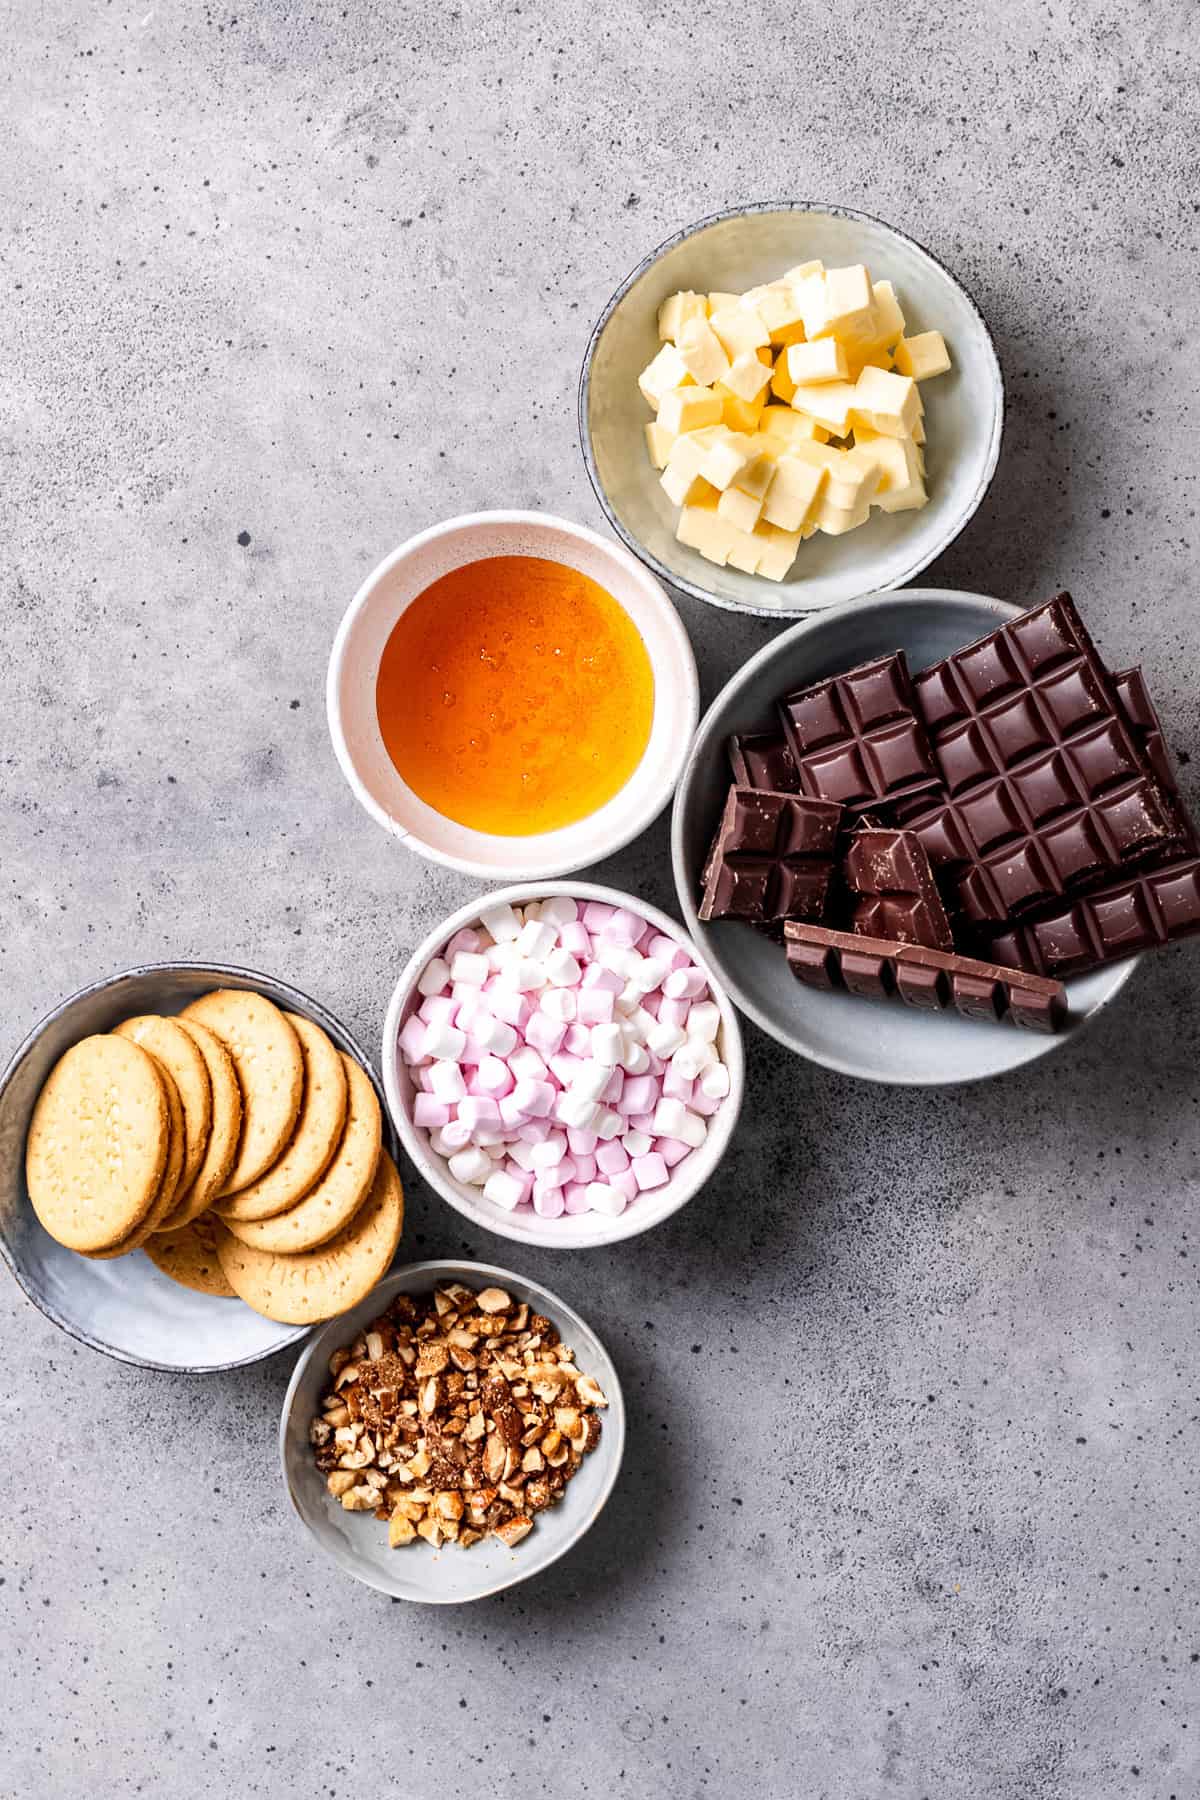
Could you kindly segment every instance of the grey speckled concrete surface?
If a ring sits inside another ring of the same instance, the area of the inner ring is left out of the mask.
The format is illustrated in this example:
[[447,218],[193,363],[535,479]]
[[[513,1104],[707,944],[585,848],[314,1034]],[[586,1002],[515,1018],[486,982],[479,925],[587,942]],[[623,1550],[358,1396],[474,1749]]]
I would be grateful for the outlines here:
[[[672,4],[248,5],[7,1],[0,141],[3,205],[0,981],[5,1052],[60,994],[128,960],[174,954],[244,959],[308,986],[373,1041],[398,962],[472,886],[406,857],[357,810],[328,750],[321,695],[327,647],[346,600],[381,553],[439,516],[495,503],[543,506],[599,523],[573,436],[573,390],[589,324],[619,278],[681,222],[748,197],[830,197],[895,219],[964,276],[994,326],[1011,396],[1005,452],[990,500],[932,578],[1030,600],[1070,584],[1115,665],[1142,658],[1177,748],[1198,752],[1194,338],[1200,67],[1188,5],[1019,0],[1003,8],[759,1],[713,13]],[[202,1384],[119,1368],[59,1335],[6,1281],[1,1290],[3,1795],[378,1796],[458,1800],[484,1792],[833,1800],[1181,1800],[1200,1791],[1196,1238],[1200,1196],[1196,1071],[1200,950],[1159,957],[1083,1044],[1030,1077],[946,1095],[873,1091],[788,1061],[751,1036],[752,1113],[720,1180],[667,1229],[613,1253],[521,1259],[588,1313],[625,1369],[634,1420],[624,1484],[589,1542],[541,1581],[469,1610],[437,1615],[389,1604],[313,1560],[285,1508],[273,1439],[290,1360]],[[768,629],[685,604],[709,697]],[[408,1245],[418,1252],[505,1253],[416,1190]],[[671,907],[665,821],[600,874]]]

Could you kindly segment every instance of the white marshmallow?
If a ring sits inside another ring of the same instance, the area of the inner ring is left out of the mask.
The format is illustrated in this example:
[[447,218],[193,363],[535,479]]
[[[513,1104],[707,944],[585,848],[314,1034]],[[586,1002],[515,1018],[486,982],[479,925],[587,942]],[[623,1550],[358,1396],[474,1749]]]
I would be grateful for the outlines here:
[[533,1152],[536,1146],[518,1139],[508,1146],[508,1155],[516,1165],[529,1173],[534,1169]]
[[700,1115],[685,1107],[680,1129],[674,1135],[693,1148],[697,1148],[705,1141],[707,1134],[707,1121]]
[[729,1095],[731,1084],[728,1069],[722,1063],[716,1063],[704,1071],[699,1079],[700,1088],[705,1097],[711,1099],[721,1099]]
[[483,1185],[492,1173],[492,1160],[481,1147],[473,1146],[455,1153],[449,1160],[449,1168],[457,1180],[471,1185]]
[[651,1151],[653,1144],[653,1138],[648,1134],[637,1129],[626,1131],[620,1141],[631,1159],[646,1155]]
[[605,1183],[593,1182],[586,1185],[586,1196],[591,1210],[611,1216],[618,1216],[624,1211],[627,1203],[625,1193]]
[[[695,1080],[709,1064],[715,1060],[715,1053],[705,1040],[689,1036],[686,1042],[671,1056],[671,1065],[684,1080]],[[668,1133],[665,1135],[679,1135],[676,1133]]]
[[519,935],[522,928],[521,923],[511,906],[504,905],[482,911],[480,916],[482,925],[497,944],[514,941]]
[[486,955],[461,951],[454,956],[450,969],[450,978],[453,983],[479,987],[486,981],[491,970]]
[[593,1101],[599,1100],[611,1080],[613,1065],[605,1063],[602,1058],[597,1057],[583,1062],[572,1078],[569,1091],[571,1095]]
[[643,960],[638,953],[627,946],[608,940],[601,940],[596,947],[595,961],[603,968],[607,969],[627,980],[640,967]]
[[598,1118],[591,1127],[599,1139],[605,1141],[618,1137],[624,1129],[625,1121],[622,1115],[611,1109],[600,1109]]
[[497,1169],[490,1173],[483,1187],[484,1196],[494,1203],[510,1211],[516,1208],[526,1192],[526,1185],[515,1176],[504,1170]]
[[433,957],[422,972],[417,984],[418,990],[423,997],[432,997],[442,992],[450,981],[450,970],[448,964],[441,957]]
[[435,1064],[429,1074],[430,1090],[436,1098],[444,1102],[453,1104],[464,1098],[468,1092],[460,1065],[454,1061],[443,1061]]
[[466,1047],[466,1033],[442,1020],[428,1026],[423,1046],[425,1054],[439,1060],[459,1060]]
[[659,1100],[653,1116],[653,1131],[655,1135],[676,1138],[684,1141],[682,1128],[687,1114],[687,1109],[680,1100],[664,1096]]
[[627,1075],[638,1076],[646,1074],[650,1067],[650,1055],[645,1046],[635,1041],[626,1040],[620,1059],[620,1066]]
[[518,1042],[518,1034],[510,1025],[496,1018],[481,1007],[472,1019],[471,1034],[475,1041],[484,1049],[501,1058],[506,1058],[516,1050]]
[[568,896],[556,895],[548,897],[540,903],[540,918],[558,927],[577,921],[579,914],[579,909],[575,900]]
[[547,977],[554,986],[564,988],[573,988],[581,981],[582,971],[579,962],[569,951],[559,946],[552,949],[544,960]]
[[557,939],[557,931],[554,925],[542,919],[529,921],[524,925],[517,940],[517,948],[522,956],[536,962],[543,963],[555,946]]
[[552,1132],[543,1142],[533,1146],[532,1167],[536,1170],[543,1170],[556,1167],[563,1159],[567,1152],[567,1141],[563,1132]]
[[713,1002],[709,1001],[692,1005],[689,1011],[687,1022],[687,1036],[710,1042],[715,1041],[721,1020],[720,1008]]
[[511,1072],[518,1081],[525,1079],[541,1081],[546,1079],[548,1072],[545,1060],[534,1047],[524,1044],[505,1057]]
[[554,1116],[558,1122],[571,1130],[592,1131],[603,1110],[596,1101],[585,1096],[568,1091],[560,1096],[554,1107]]
[[[542,990],[538,1000],[539,1009],[558,1022],[563,1023],[572,1023],[576,1019],[578,1007],[577,997],[571,986],[551,986]],[[546,973],[550,973],[549,962]]]
[[536,992],[548,984],[544,966],[539,962],[522,958],[514,962],[503,972],[505,980],[519,992]]
[[596,1063],[604,1065],[609,1070],[616,1066],[621,1059],[625,1043],[623,1031],[620,1026],[614,1023],[594,1025],[591,1029],[591,1051]]
[[669,1058],[687,1042],[687,1034],[680,1028],[667,1022],[656,1021],[652,1029],[648,1032],[645,1040],[647,1049],[654,1054],[663,1058]]

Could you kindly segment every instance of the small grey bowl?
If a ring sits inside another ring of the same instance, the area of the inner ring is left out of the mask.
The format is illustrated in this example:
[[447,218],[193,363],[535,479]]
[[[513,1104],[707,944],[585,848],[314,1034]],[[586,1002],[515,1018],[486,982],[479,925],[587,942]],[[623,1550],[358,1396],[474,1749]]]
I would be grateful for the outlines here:
[[[296,1514],[321,1549],[348,1575],[392,1597],[428,1604],[463,1603],[487,1597],[545,1570],[582,1538],[598,1517],[616,1482],[624,1451],[625,1405],[617,1372],[602,1343],[586,1323],[552,1291],[502,1268],[471,1261],[424,1261],[395,1271],[355,1308],[321,1328],[306,1345],[288,1386],[280,1426],[280,1451],[284,1483]],[[334,1350],[350,1343],[401,1291],[420,1295],[449,1280],[480,1288],[496,1284],[549,1318],[576,1354],[576,1366],[597,1379],[609,1403],[603,1414],[599,1445],[586,1456],[559,1504],[536,1515],[534,1529],[513,1549],[490,1537],[464,1550],[451,1543],[436,1551],[422,1542],[397,1549],[389,1548],[387,1527],[370,1513],[348,1513],[329,1494],[308,1442],[309,1424],[329,1383],[328,1360]]]
[[1029,1064],[1065,1045],[1120,991],[1134,969],[1136,958],[1102,968],[1066,983],[1071,1019],[1062,1034],[1045,1036],[947,1015],[933,1015],[838,992],[822,993],[800,985],[788,972],[782,949],[748,927],[728,921],[701,923],[697,913],[700,873],[731,778],[724,748],[729,735],[773,721],[773,702],[787,691],[902,648],[914,673],[1016,616],[1022,608],[980,595],[943,589],[914,589],[901,594],[874,594],[796,626],[774,639],[725,686],[703,718],[677,793],[672,820],[672,859],[679,900],[687,926],[739,1008],[786,1048],[840,1073],[894,1085],[937,1086],[980,1080]]
[[[696,598],[722,607],[772,617],[793,616],[910,582],[961,533],[987,492],[999,457],[1004,407],[1003,381],[991,334],[971,296],[926,249],[896,229],[861,212],[816,202],[761,203],[711,216],[674,234],[639,265],[617,290],[596,323],[585,353],[578,395],[579,438],[592,485],[613,529],[660,578]],[[711,563],[675,539],[678,511],[665,494],[647,455],[643,427],[653,417],[637,386],[637,377],[658,349],[657,310],[664,299],[679,289],[742,291],[815,257],[832,267],[865,262],[873,278],[894,281],[909,331],[942,330],[954,369],[921,386],[926,411],[929,502],[922,510],[891,515],[876,510],[866,525],[837,538],[818,533],[803,543],[789,576],[780,584]]]
[[98,981],[62,1001],[29,1033],[0,1078],[0,1253],[25,1293],[46,1316],[79,1341],[116,1359],[143,1367],[190,1373],[209,1373],[263,1360],[304,1335],[306,1328],[278,1324],[260,1316],[240,1301],[193,1292],[168,1279],[141,1250],[112,1260],[93,1260],[64,1248],[44,1231],[30,1205],[24,1172],[26,1132],[38,1094],[53,1065],[70,1046],[90,1034],[107,1032],[123,1019],[145,1012],[172,1014],[216,987],[255,989],[284,1009],[305,1015],[321,1026],[338,1048],[358,1061],[370,1076],[381,1103],[385,1144],[394,1158],[398,1147],[381,1085],[363,1048],[335,1017],[301,991],[261,973],[230,965],[189,963],[144,964]]

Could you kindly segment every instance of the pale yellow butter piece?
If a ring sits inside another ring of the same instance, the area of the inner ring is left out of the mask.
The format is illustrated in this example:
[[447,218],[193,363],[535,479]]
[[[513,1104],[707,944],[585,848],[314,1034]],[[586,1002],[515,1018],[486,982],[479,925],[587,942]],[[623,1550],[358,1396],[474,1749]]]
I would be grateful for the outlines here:
[[865,500],[858,508],[850,510],[837,508],[822,499],[815,514],[816,528],[828,535],[840,536],[868,522],[871,504]]
[[872,294],[875,317],[875,328],[872,343],[866,348],[875,349],[892,348],[904,333],[905,321],[892,283],[886,279],[872,284]]
[[902,374],[919,381],[949,371],[952,365],[942,334],[935,329],[907,338],[902,337],[896,347],[896,368]]
[[699,475],[692,475],[682,466],[668,462],[660,477],[660,485],[675,505],[684,506],[697,503],[714,490]]
[[877,505],[884,493],[906,489],[921,476],[920,451],[913,439],[888,436],[860,424],[855,429],[855,447],[868,450],[880,465],[880,480],[874,498]]
[[912,482],[903,487],[890,489],[887,493],[876,497],[876,504],[884,511],[890,513],[920,509],[927,503],[928,495],[922,478],[918,475]]
[[776,466],[776,458],[782,447],[776,441],[763,437],[756,437],[753,456],[735,478],[733,486],[759,500],[763,499],[774,477]]
[[799,531],[789,532],[770,525],[760,526],[755,535],[764,540],[760,553],[756,573],[774,581],[782,581],[794,563],[803,535],[811,535],[811,530],[805,533]]
[[919,397],[915,382],[909,377],[869,366],[864,367],[850,392],[853,420],[890,436],[911,436],[914,425],[919,417]]
[[923,418],[919,416],[914,426],[911,434],[912,440],[916,445],[920,446],[924,444],[926,440]]
[[698,472],[717,489],[723,490],[731,484],[754,455],[753,440],[747,435],[736,434],[723,429],[715,433],[706,450]]
[[788,444],[804,441],[822,441],[826,434],[823,428],[808,414],[785,405],[767,405],[760,416],[758,427],[759,433]]
[[655,420],[645,423],[644,430],[648,452],[653,466],[660,470],[665,468],[671,447],[675,439],[675,434],[665,429],[662,424]]
[[780,347],[804,340],[804,327],[801,312],[792,284],[785,279],[771,284],[766,288],[757,304],[757,310],[769,334],[771,344]]
[[848,511],[856,511],[877,493],[882,471],[880,459],[874,454],[874,446],[856,446],[848,450],[832,450],[827,465],[828,475],[823,497],[832,508]]
[[686,365],[675,346],[668,344],[662,347],[638,378],[638,386],[648,403],[657,411],[663,394],[688,383],[691,378]]
[[824,265],[821,260],[815,259],[795,266],[785,271],[782,280],[792,287],[814,275],[824,275]]
[[691,319],[681,329],[678,345],[678,352],[688,372],[699,385],[710,386],[715,382],[726,378],[730,361],[707,320]]
[[730,360],[734,361],[745,353],[754,353],[759,347],[769,345],[769,333],[754,307],[740,302],[735,306],[710,315],[709,325]]
[[672,295],[660,305],[657,321],[660,340],[675,342],[684,324],[691,318],[705,319],[707,315],[706,301],[704,296],[685,290]]
[[716,291],[707,295],[707,302],[708,314],[710,318],[715,313],[726,310],[737,305],[741,297],[738,293]]
[[754,349],[740,353],[734,358],[723,384],[745,401],[758,400],[764,393],[772,377],[771,367],[760,360]]
[[734,541],[733,528],[717,516],[715,496],[711,501],[706,497],[700,503],[686,505],[681,511],[676,530],[677,541],[697,551],[711,561],[723,566]]
[[715,383],[713,390],[722,399],[722,422],[731,430],[738,433],[751,433],[757,430],[765,399],[761,394],[755,400],[747,400],[735,393],[724,383]]
[[752,532],[763,511],[763,499],[755,497],[736,486],[731,485],[720,494],[717,507],[718,516],[727,523],[744,532]]
[[796,385],[788,373],[786,363],[786,353],[780,355],[770,381],[770,392],[786,405],[790,405],[795,393]]
[[699,475],[704,458],[716,432],[714,428],[707,428],[677,437],[669,449],[667,466],[690,479]]
[[796,384],[791,404],[796,408],[808,414],[828,431],[837,436],[847,436],[851,423],[851,415],[858,392],[857,384],[845,382]]
[[722,414],[721,398],[710,388],[695,385],[671,390],[661,397],[658,420],[668,430],[679,436],[712,425],[720,424]]
[[766,546],[755,532],[732,527],[732,535],[726,550],[726,564],[749,574],[759,573],[761,560]]
[[825,271],[823,276],[811,276],[797,284],[797,295],[800,302],[806,337],[836,336],[845,343],[870,341],[875,327],[875,313],[870,278],[863,264]]
[[827,479],[827,470],[790,454],[780,458],[763,506],[763,517],[766,522],[788,531],[799,531],[807,520]]
[[794,385],[819,384],[850,379],[845,347],[836,338],[822,338],[810,342],[794,343],[785,352],[788,377]]

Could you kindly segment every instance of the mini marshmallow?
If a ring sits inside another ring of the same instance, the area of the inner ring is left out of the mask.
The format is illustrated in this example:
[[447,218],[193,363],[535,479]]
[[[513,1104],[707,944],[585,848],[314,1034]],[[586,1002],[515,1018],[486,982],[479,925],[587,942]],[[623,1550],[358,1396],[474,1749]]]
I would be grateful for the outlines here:
[[614,995],[610,990],[598,988],[580,990],[577,999],[577,1016],[580,1023],[590,1026],[611,1022],[614,1011]]
[[653,1112],[641,1115],[626,1115],[627,1131],[626,1136],[630,1131],[642,1134],[652,1141],[654,1137],[653,1126]]
[[625,984],[624,978],[613,970],[602,966],[598,961],[592,961],[584,972],[582,984],[585,989],[598,988],[604,989],[616,995],[621,992]]
[[627,1116],[653,1112],[658,1102],[660,1095],[659,1085],[648,1075],[629,1077],[625,1082],[620,1104],[620,1111]]
[[591,1028],[590,1045],[591,1053],[597,1063],[602,1064],[609,1068],[615,1067],[620,1059],[624,1048],[624,1037],[621,1027],[614,1023],[597,1024]]
[[640,1130],[627,1129],[620,1141],[631,1161],[645,1156],[652,1151],[654,1141],[651,1135]]
[[514,1086],[514,1078],[507,1064],[499,1057],[488,1055],[483,1058],[478,1066],[475,1079],[480,1094],[498,1100],[511,1092]]
[[627,1169],[607,1178],[610,1186],[624,1197],[627,1204],[636,1199],[639,1191],[632,1169]]
[[496,943],[515,942],[522,928],[521,922],[512,907],[508,904],[481,911],[481,923]]
[[450,978],[455,985],[460,983],[480,987],[488,977],[490,971],[487,956],[465,951],[458,951],[450,965]]
[[466,1034],[461,1030],[444,1022],[440,1022],[427,1026],[423,1047],[426,1054],[438,1060],[457,1060],[461,1057],[466,1047]]
[[581,1058],[562,1051],[549,1057],[549,1068],[554,1077],[563,1088],[569,1088],[580,1066]]
[[481,1008],[474,1018],[471,1028],[472,1035],[482,1048],[498,1057],[508,1057],[518,1046],[518,1036],[514,1027]]
[[566,1022],[555,1019],[540,1009],[530,1016],[525,1029],[526,1043],[551,1060],[562,1046],[569,1028]]
[[561,946],[553,949],[543,961],[548,979],[554,987],[570,989],[578,985],[582,978],[582,968],[574,955]]
[[480,1015],[482,1001],[482,989],[460,982],[452,991],[452,997],[455,1008],[453,1023],[470,1034],[476,1018]]
[[712,1000],[692,1005],[688,1017],[687,1036],[710,1042],[715,1041],[721,1022],[720,1008]]
[[535,1170],[534,1180],[535,1188],[549,1189],[556,1187],[561,1188],[576,1176],[575,1164],[569,1156],[565,1156],[560,1163]]
[[586,1193],[589,1209],[610,1216],[619,1216],[625,1209],[627,1202],[625,1195],[617,1189],[607,1183],[594,1182],[587,1184]]
[[523,1171],[532,1171],[533,1166],[532,1159],[534,1145],[518,1140],[508,1146],[508,1154],[510,1161]]
[[662,1156],[657,1153],[651,1153],[646,1155],[633,1159],[630,1166],[635,1180],[640,1191],[651,1190],[665,1185],[670,1178],[669,1172]]
[[570,1084],[571,1095],[594,1101],[598,1101],[609,1084],[611,1073],[610,1067],[599,1060],[582,1061]]
[[582,1180],[577,1180],[561,1190],[564,1200],[564,1210],[569,1215],[584,1213],[590,1210],[590,1203],[587,1197],[587,1184]]
[[522,958],[511,965],[505,972],[505,980],[520,993],[536,992],[546,985],[545,967],[540,962]]
[[542,990],[538,1003],[539,1009],[555,1020],[567,1024],[575,1022],[578,1004],[577,997],[572,988],[551,986]]
[[594,901],[588,901],[583,908],[582,920],[589,932],[597,933],[602,931],[612,917],[616,909],[606,903]]
[[725,1065],[718,1062],[705,1070],[699,1078],[699,1088],[706,1098],[720,1101],[729,1094],[731,1084],[728,1070]]
[[656,1055],[666,1058],[671,1057],[687,1040],[687,1034],[679,1027],[660,1020],[648,1034],[646,1038],[646,1047]]
[[683,1046],[674,1053],[671,1060],[671,1065],[683,1079],[695,1080],[714,1058],[712,1050],[705,1040],[689,1036]]
[[559,1096],[554,1106],[554,1116],[559,1123],[570,1129],[592,1134],[603,1110],[597,1102],[582,1095],[576,1095],[568,1091]]
[[488,990],[487,1003],[491,1013],[518,1032],[523,1030],[532,1012],[531,1003],[527,997],[513,988],[498,984]]
[[469,1096],[458,1103],[457,1119],[474,1134],[480,1128],[500,1128],[501,1120],[498,1104],[495,1100],[485,1096]]
[[669,998],[664,996],[660,1001],[657,1015],[660,1022],[669,1023],[686,1030],[686,1022],[690,1011],[691,1003],[685,998]]
[[428,1033],[427,1025],[414,1015],[408,1019],[398,1035],[398,1045],[405,1060],[410,1066],[429,1061],[429,1054],[426,1048],[426,1041]]
[[704,992],[707,986],[706,979],[702,971],[693,965],[672,970],[663,983],[663,993],[668,998],[696,998]]
[[528,1197],[533,1184],[527,1175],[510,1173],[507,1169],[494,1169],[483,1184],[483,1193],[485,1198],[508,1211],[512,1211]]
[[517,1139],[536,1147],[545,1142],[554,1130],[548,1118],[535,1117],[527,1121],[517,1129]]
[[611,1070],[608,1081],[599,1098],[606,1106],[616,1107],[623,1093],[625,1077],[624,1072],[617,1066]]
[[664,963],[669,973],[689,965],[690,958],[684,946],[663,934],[650,936],[646,948],[646,954]]
[[468,1147],[471,1141],[471,1135],[470,1128],[464,1123],[455,1118],[448,1122],[441,1132],[442,1139],[449,1147],[451,1153]]
[[472,1129],[471,1142],[477,1146],[486,1149],[495,1161],[506,1153],[507,1135],[503,1127],[482,1125]]
[[692,1148],[697,1148],[704,1142],[707,1135],[707,1123],[705,1119],[693,1111],[684,1108],[683,1120],[679,1129],[675,1134]]
[[589,1057],[591,1053],[591,1035],[589,1029],[573,1022],[568,1028],[564,1042],[564,1048],[567,1054],[580,1058]]
[[430,1076],[431,1091],[438,1100],[448,1103],[456,1103],[466,1096],[467,1088],[461,1069],[456,1062],[441,1062],[432,1069]]
[[578,903],[568,895],[552,895],[541,901],[539,915],[542,920],[559,928],[577,921],[579,916]]
[[439,1129],[449,1123],[452,1116],[450,1104],[437,1100],[431,1093],[420,1092],[415,1095],[413,1105],[413,1121],[418,1127],[431,1130]]
[[650,1070],[650,1057],[646,1047],[636,1042],[626,1042],[620,1060],[620,1064],[625,1073],[636,1078],[647,1074]]
[[540,1217],[552,1218],[561,1216],[565,1210],[565,1199],[562,1186],[549,1186],[535,1181],[533,1187],[533,1208]]
[[593,1154],[598,1140],[594,1131],[581,1128],[569,1128],[567,1133],[569,1150],[578,1162],[580,1157]]
[[687,1115],[687,1109],[682,1101],[665,1096],[659,1101],[654,1114],[654,1130],[657,1135],[682,1138],[684,1121]]
[[618,1137],[624,1129],[624,1121],[622,1115],[614,1110],[602,1109],[593,1127],[599,1139],[603,1141],[607,1141]]
[[555,1103],[555,1089],[549,1081],[528,1077],[518,1079],[512,1091],[511,1097],[531,1119],[539,1119],[548,1117]]
[[534,962],[543,963],[557,943],[557,928],[542,918],[525,923],[517,940],[517,948],[522,956]]
[[442,1022],[453,1023],[460,1003],[450,994],[440,994],[424,1000],[417,1015],[427,1024]]
[[533,1116],[529,1111],[516,1097],[516,1088],[511,1092],[501,1097],[498,1103],[502,1123],[506,1129],[512,1131],[528,1121]]
[[639,967],[629,975],[628,980],[638,988],[642,994],[649,994],[660,988],[669,971],[665,964],[654,958],[644,956]]
[[606,938],[600,940],[596,947],[596,963],[602,968],[622,977],[622,985],[636,969],[640,968],[642,960],[636,951],[627,945]]
[[665,1072],[662,1083],[662,1092],[665,1097],[680,1101],[685,1107],[692,1102],[695,1084],[693,1080],[686,1079],[672,1064]]
[[706,1118],[711,1117],[719,1110],[722,1100],[718,1097],[710,1097],[702,1091],[699,1081],[694,1084],[694,1090],[689,1103],[691,1110]]
[[482,939],[479,933],[471,928],[462,928],[453,935],[443,951],[443,956],[452,967],[454,956],[460,952],[474,954],[482,948]]
[[561,926],[559,932],[559,948],[577,959],[581,965],[585,962],[591,963],[593,955],[593,947],[591,937],[583,924],[576,922]]
[[573,1156],[572,1160],[575,1168],[575,1181],[585,1183],[596,1178],[597,1168],[596,1156],[590,1154]]
[[524,1079],[545,1080],[548,1073],[547,1064],[541,1055],[531,1046],[523,1045],[506,1057],[509,1067],[518,1081]]
[[599,1143],[594,1158],[597,1168],[607,1177],[618,1173],[630,1166],[630,1158],[627,1152],[617,1139]]
[[483,1149],[473,1146],[459,1151],[449,1158],[449,1169],[458,1181],[471,1185],[483,1185],[492,1173],[492,1162]]
[[440,957],[433,957],[422,972],[417,983],[418,992],[424,997],[430,997],[440,994],[448,984],[450,979],[449,965]]
[[629,947],[635,946],[646,932],[646,922],[628,908],[617,907],[601,928],[603,937]]

